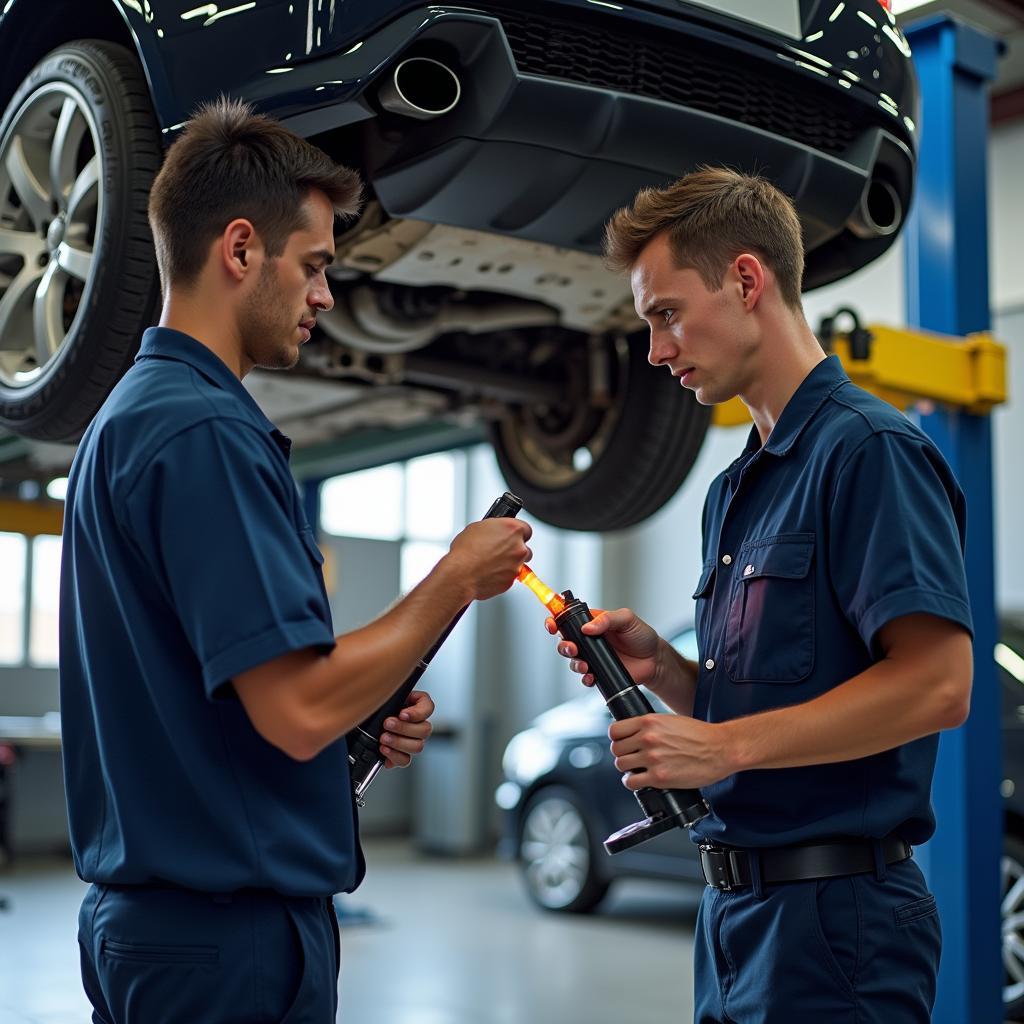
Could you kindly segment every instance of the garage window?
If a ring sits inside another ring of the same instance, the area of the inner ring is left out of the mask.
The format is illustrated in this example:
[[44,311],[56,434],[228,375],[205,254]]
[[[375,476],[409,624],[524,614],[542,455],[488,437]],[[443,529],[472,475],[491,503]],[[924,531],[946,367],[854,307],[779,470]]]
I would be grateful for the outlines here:
[[38,536],[33,539],[29,645],[29,662],[38,666],[56,666],[58,661],[58,624],[60,569],[62,538],[57,536]]
[[0,587],[0,665],[10,665],[21,664],[24,659],[24,622],[25,610],[27,545],[25,536],[18,534],[0,532],[0,562],[3,583]]
[[325,532],[336,536],[394,541],[401,544],[400,588],[405,593],[417,584],[447,551],[450,540],[457,531],[455,510],[464,504],[465,455],[461,452],[442,452],[379,467],[345,474],[325,481],[321,487],[320,504],[321,527]]

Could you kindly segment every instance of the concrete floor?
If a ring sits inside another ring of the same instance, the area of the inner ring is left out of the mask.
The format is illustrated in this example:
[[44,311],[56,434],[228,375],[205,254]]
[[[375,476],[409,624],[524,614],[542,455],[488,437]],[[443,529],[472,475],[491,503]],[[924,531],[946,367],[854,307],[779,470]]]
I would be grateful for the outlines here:
[[[377,841],[367,844],[368,877],[346,905],[373,910],[375,922],[342,928],[341,1021],[375,1024],[663,1024],[692,1020],[692,936],[699,893],[689,887],[638,881],[620,883],[597,914],[579,917],[541,913],[528,903],[514,867],[489,858],[453,860],[417,857],[403,841]],[[84,891],[67,860],[24,860],[0,876],[0,896],[8,900],[9,910],[0,912],[0,1024],[86,1024],[90,1013],[79,983],[75,936],[78,905]]]

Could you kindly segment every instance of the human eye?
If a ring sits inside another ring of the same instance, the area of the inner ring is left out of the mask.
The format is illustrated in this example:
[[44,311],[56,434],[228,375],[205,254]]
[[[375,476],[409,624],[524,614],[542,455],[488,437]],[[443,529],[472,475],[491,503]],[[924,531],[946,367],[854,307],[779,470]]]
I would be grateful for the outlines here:
[[672,322],[675,312],[675,310],[671,308],[664,308],[658,311],[658,313],[662,318],[664,326]]

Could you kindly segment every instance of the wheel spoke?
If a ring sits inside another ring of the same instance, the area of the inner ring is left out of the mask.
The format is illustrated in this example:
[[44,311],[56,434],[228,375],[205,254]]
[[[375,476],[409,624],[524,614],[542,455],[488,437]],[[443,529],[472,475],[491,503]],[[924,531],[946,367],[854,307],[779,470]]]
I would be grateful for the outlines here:
[[68,97],[62,106],[52,143],[50,161],[50,173],[52,194],[64,208],[75,177],[74,170],[80,145],[87,130],[87,124],[81,114],[77,103],[72,97]]
[[45,252],[45,246],[39,237],[32,232],[15,230],[7,228],[0,228],[0,255],[19,255],[27,262],[34,260],[37,256]]
[[555,831],[555,837],[556,841],[569,845],[579,838],[583,832],[583,825],[579,818],[574,815],[564,814],[557,824]]
[[64,240],[59,246],[55,254],[57,264],[68,274],[84,282],[87,281],[93,265],[93,253],[84,249],[73,246]]
[[71,188],[67,203],[67,219],[69,226],[84,223],[88,225],[95,213],[99,195],[100,160],[98,155],[92,157],[86,164],[78,175]]
[[36,177],[28,162],[21,136],[14,136],[11,140],[11,145],[5,164],[12,186],[36,228],[40,230],[49,223],[51,212],[51,200],[45,189]]
[[33,321],[36,357],[39,366],[45,365],[57,351],[64,339],[63,311],[66,276],[55,261],[48,266],[38,286],[33,306]]
[[1024,982],[1024,945],[1015,936],[1003,941],[1003,959],[1008,972],[1016,982]]
[[568,846],[562,849],[567,864],[577,873],[582,873],[588,862],[588,854],[583,848],[576,846]]
[[1004,915],[1014,911],[1018,909],[1024,899],[1024,876],[1018,876],[1009,890],[1002,899],[1001,910]]
[[29,338],[17,336],[17,317],[24,313],[29,302],[31,295],[37,288],[42,272],[36,268],[27,266],[13,278],[0,300],[0,351],[9,351],[27,348]]

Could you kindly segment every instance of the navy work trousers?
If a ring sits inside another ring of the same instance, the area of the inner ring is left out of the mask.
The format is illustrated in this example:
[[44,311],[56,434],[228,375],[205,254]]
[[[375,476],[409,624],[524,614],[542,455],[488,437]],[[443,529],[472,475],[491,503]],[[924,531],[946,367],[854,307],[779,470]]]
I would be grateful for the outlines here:
[[695,1024],[791,1024],[798,1020],[843,1024],[929,1024],[941,949],[941,934],[936,905],[915,862],[909,859],[872,873],[809,881],[723,891],[708,887],[702,898],[695,935]]
[[337,981],[340,964],[340,939],[330,899],[290,898],[257,889],[222,896],[175,889],[92,885],[79,914],[79,940],[84,988],[93,1006],[92,1024],[335,1024],[338,1000]]

